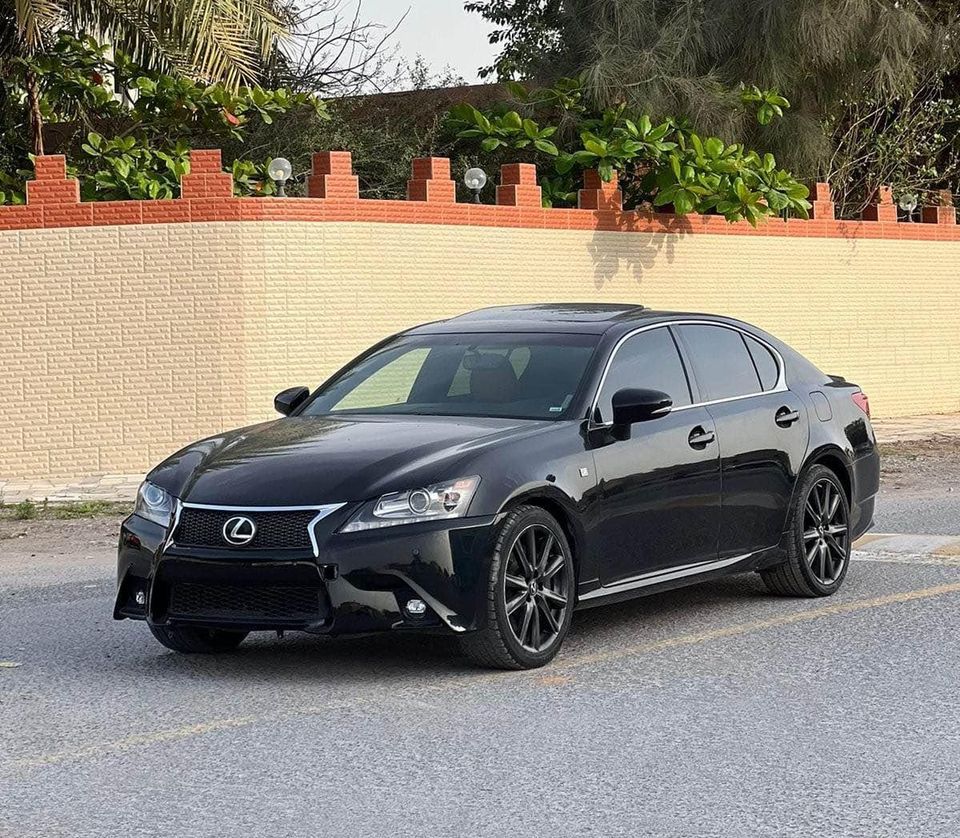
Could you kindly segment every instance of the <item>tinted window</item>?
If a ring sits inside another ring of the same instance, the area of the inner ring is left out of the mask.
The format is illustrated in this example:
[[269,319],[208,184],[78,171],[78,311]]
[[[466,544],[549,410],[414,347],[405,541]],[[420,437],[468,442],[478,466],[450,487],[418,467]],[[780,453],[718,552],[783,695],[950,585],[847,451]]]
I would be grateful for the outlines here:
[[302,414],[367,413],[466,416],[502,416],[551,419],[560,418],[571,403],[596,346],[597,336],[570,334],[446,334],[401,337],[350,367],[311,401]]
[[763,390],[771,390],[776,384],[779,377],[779,369],[777,361],[771,351],[765,346],[751,337],[745,335],[743,336],[759,376]]
[[761,390],[758,375],[740,332],[723,327],[700,325],[680,326],[680,331],[690,351],[695,374],[704,400],[715,400],[757,393]]
[[662,327],[640,333],[626,340],[617,351],[610,366],[598,400],[599,422],[612,422],[612,397],[619,390],[625,388],[645,388],[659,390],[670,395],[676,407],[691,404],[691,396],[688,381],[675,343],[668,329]]

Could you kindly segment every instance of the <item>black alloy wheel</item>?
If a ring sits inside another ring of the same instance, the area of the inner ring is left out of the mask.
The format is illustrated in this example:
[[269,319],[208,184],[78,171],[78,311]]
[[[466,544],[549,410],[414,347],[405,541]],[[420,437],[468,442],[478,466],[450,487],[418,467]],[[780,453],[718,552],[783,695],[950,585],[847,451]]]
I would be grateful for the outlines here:
[[524,649],[536,653],[552,645],[559,635],[569,601],[570,576],[565,555],[551,529],[541,524],[530,524],[516,536],[509,554],[503,582],[504,603],[509,625],[514,637]]
[[821,478],[811,487],[804,509],[804,529],[803,533],[805,560],[815,578],[823,585],[828,586],[833,584],[844,570],[849,552],[849,531],[846,508],[842,501],[842,494],[829,478]]
[[497,536],[489,574],[487,626],[462,637],[461,644],[465,653],[480,665],[506,669],[536,668],[548,663],[557,653],[569,628],[575,599],[575,570],[569,544],[561,525],[541,507],[523,505],[513,509],[505,516]]
[[839,589],[849,568],[851,549],[849,503],[843,486],[835,472],[822,465],[814,465],[801,477],[791,512],[789,540],[787,546],[787,562],[760,572],[769,591],[782,595],[814,597],[831,595]]

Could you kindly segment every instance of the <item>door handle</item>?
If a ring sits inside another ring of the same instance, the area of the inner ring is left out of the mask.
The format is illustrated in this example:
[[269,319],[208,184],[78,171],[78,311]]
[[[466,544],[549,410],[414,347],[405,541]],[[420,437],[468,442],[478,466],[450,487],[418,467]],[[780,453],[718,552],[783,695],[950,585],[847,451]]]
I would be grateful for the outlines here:
[[777,412],[775,417],[775,421],[778,426],[785,428],[789,427],[800,419],[800,415],[798,411],[783,405]]
[[693,448],[698,449],[703,449],[709,444],[715,441],[716,437],[715,432],[711,430],[707,431],[701,426],[696,426],[690,433],[688,440],[689,445]]

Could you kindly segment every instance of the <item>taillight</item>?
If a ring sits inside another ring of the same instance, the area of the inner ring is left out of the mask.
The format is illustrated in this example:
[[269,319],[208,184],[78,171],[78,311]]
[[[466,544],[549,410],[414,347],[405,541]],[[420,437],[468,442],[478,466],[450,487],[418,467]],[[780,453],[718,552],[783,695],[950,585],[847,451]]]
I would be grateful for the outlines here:
[[868,396],[862,392],[857,392],[852,395],[852,398],[856,405],[866,414],[869,419],[870,416],[870,405]]

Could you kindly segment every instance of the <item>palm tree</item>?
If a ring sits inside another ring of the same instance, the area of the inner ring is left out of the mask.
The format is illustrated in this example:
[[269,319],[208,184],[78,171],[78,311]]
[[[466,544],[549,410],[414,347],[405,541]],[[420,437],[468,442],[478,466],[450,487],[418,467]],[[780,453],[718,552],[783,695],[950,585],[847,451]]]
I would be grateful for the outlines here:
[[[583,74],[592,104],[601,107],[622,101],[656,115],[688,117],[702,130],[774,150],[781,161],[804,176],[825,175],[836,146],[834,127],[845,122],[850,102],[877,102],[895,107],[902,99],[960,67],[960,13],[954,0],[651,0],[468,0],[467,7],[498,26],[490,40],[500,47],[499,61],[487,71],[548,82],[558,76]],[[738,87],[741,82],[779,91],[793,103],[785,118],[763,129],[739,105]]]
[[[772,3],[767,0],[676,0],[667,4],[646,0],[567,0],[566,8],[576,22],[590,21],[577,40],[581,47],[580,59],[593,95],[604,104],[621,97],[659,112],[684,114],[720,134],[763,143],[796,170],[813,173],[820,169],[831,151],[831,139],[823,128],[844,115],[848,101],[869,98],[893,103],[917,88],[931,72],[941,75],[957,63],[955,12],[945,11],[946,4],[876,0],[800,0]],[[760,129],[736,107],[736,87],[741,82],[779,90],[794,105],[783,120],[768,129]]]
[[[205,81],[218,81],[232,87],[256,82],[262,65],[289,30],[295,13],[283,0],[0,0],[0,60],[31,57],[49,47],[60,30],[78,30],[111,44],[145,67],[187,74]],[[42,122],[37,75],[28,69],[24,80],[31,127],[32,148],[35,154],[43,154]]]

